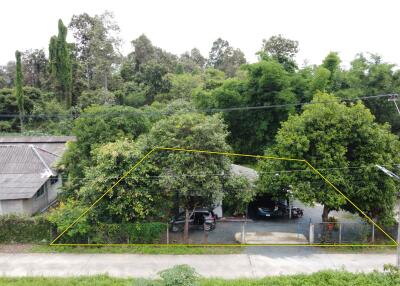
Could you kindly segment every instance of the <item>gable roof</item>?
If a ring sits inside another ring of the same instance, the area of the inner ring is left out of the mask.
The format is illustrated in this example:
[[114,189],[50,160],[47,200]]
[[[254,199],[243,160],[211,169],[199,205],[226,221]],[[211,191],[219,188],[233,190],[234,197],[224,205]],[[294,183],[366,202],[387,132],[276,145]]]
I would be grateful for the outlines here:
[[66,148],[66,142],[72,141],[76,141],[76,136],[0,136],[0,145],[12,145],[31,144],[39,148],[60,156],[65,152]]
[[0,145],[0,200],[11,199],[17,199],[32,198],[36,192],[48,179],[48,178],[57,174],[56,170],[52,168],[54,162],[60,157],[57,155],[32,145]]

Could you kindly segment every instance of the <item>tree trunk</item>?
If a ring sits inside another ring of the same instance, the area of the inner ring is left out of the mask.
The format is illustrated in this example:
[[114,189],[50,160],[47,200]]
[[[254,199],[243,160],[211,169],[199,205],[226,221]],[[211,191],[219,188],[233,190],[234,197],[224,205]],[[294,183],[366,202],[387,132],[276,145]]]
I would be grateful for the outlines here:
[[184,243],[188,244],[189,242],[189,209],[185,209],[185,216],[184,233]]
[[330,209],[325,205],[324,205],[322,217],[322,222],[327,222],[328,220]]
[[104,77],[104,90],[107,91],[108,91],[108,81],[107,74],[105,74]]

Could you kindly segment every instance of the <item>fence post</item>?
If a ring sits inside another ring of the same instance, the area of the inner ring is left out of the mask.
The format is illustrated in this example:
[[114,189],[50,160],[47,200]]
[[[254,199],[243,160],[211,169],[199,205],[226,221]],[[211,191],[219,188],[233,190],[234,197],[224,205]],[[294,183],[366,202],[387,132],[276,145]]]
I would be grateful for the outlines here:
[[242,221],[242,228],[241,239],[241,243],[244,244],[245,242],[245,223],[246,222]]
[[342,242],[342,224],[343,223],[339,222],[339,244],[343,243]]
[[169,226],[168,222],[166,223],[167,229],[167,234],[166,239],[167,241],[166,242],[168,246],[169,242]]
[[371,239],[373,244],[375,241],[375,226],[376,225],[372,224],[372,238]]
[[309,243],[312,244],[314,243],[314,224],[312,223],[310,223],[309,228]]

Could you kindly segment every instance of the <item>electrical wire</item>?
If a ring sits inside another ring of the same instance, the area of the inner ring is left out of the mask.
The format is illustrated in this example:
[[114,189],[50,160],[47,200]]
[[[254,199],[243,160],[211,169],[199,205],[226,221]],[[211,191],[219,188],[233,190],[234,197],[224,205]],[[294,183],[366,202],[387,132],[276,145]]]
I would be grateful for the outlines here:
[[[245,111],[251,111],[264,110],[276,108],[280,108],[300,106],[308,105],[336,103],[339,99],[340,102],[351,102],[353,101],[364,100],[386,98],[394,96],[398,94],[380,94],[382,95],[367,96],[352,98],[338,98],[338,100],[316,101],[291,103],[270,105],[250,106],[244,106],[224,108],[220,108],[198,109],[197,108],[182,110],[147,110],[139,109],[136,111],[138,115],[165,115],[187,113],[218,113],[222,112]],[[68,118],[87,117],[92,117],[105,116],[102,114],[89,114],[85,113],[77,114],[72,113],[66,114],[57,114],[27,114],[23,115],[17,114],[0,114],[0,119],[18,118],[22,117],[23,118],[52,119]],[[133,115],[136,113],[130,112],[115,112],[114,115],[120,115],[125,113],[128,115]],[[112,111],[111,113],[107,113],[107,115],[113,115]]]

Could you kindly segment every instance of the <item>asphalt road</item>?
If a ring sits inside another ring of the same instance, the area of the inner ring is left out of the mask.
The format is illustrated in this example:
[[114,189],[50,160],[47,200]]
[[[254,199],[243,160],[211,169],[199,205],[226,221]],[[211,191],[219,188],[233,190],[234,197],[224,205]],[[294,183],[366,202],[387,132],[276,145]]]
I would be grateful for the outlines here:
[[229,255],[145,255],[123,254],[0,254],[0,275],[17,277],[24,276],[49,276],[54,277],[85,276],[105,274],[117,277],[132,277],[155,278],[158,272],[179,264],[187,264],[193,266],[199,274],[205,277],[218,277],[230,279],[243,277],[254,278],[274,275],[308,273],[329,269],[343,269],[353,272],[369,272],[374,270],[382,271],[384,264],[390,263],[395,264],[395,254],[325,254],[319,253],[299,254],[292,248],[289,254],[276,252],[270,255],[249,255],[245,254]]

